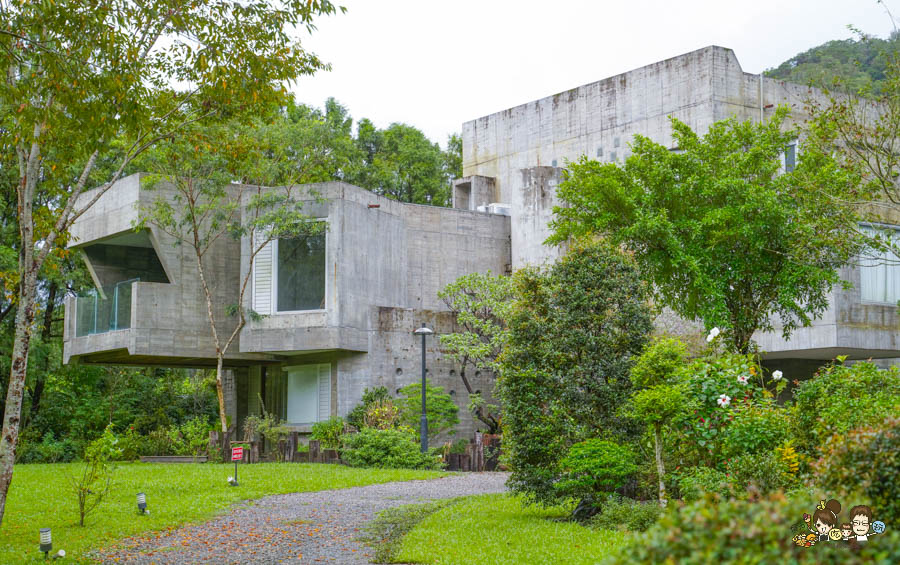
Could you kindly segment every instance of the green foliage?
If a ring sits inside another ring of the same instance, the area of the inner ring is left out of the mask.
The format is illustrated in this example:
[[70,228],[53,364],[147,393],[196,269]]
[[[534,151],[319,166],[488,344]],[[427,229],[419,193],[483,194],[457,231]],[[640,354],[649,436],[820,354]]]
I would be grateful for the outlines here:
[[[430,439],[446,432],[449,436],[455,434],[454,427],[459,423],[458,408],[451,396],[438,386],[431,386],[426,379],[426,411],[428,422],[428,435]],[[399,398],[395,401],[400,409],[400,420],[403,425],[415,430],[418,436],[421,413],[421,400],[422,388],[420,383],[414,383],[401,388]]]
[[897,51],[897,36],[893,35],[888,39],[864,36],[857,39],[835,40],[829,41],[792,57],[776,67],[765,71],[765,76],[803,85],[810,85],[820,88],[835,88],[853,93],[861,92],[880,93],[888,81],[888,74],[892,63],[890,53]]
[[656,385],[637,391],[631,396],[629,414],[641,421],[653,424],[666,422],[676,415],[688,409],[688,396],[685,392],[683,386],[677,385]]
[[780,107],[771,119],[763,123],[730,119],[712,124],[707,134],[701,137],[681,121],[670,117],[676,151],[638,134],[633,140],[631,154],[622,166],[615,163],[602,164],[584,157],[570,165],[567,177],[557,190],[562,204],[554,209],[552,242],[559,243],[573,236],[600,235],[632,251],[644,277],[652,284],[661,302],[685,318],[722,328],[731,352],[749,353],[754,331],[771,330],[776,316],[786,337],[799,326],[806,325],[825,310],[833,286],[840,282],[837,270],[862,248],[851,205],[834,195],[854,189],[857,177],[838,166],[829,152],[804,147],[794,171],[782,171],[782,153],[798,137],[795,131],[783,131],[787,110]]
[[328,449],[338,449],[340,446],[341,437],[345,432],[345,421],[339,416],[335,416],[330,419],[313,424],[312,429],[311,439],[318,440],[323,448]]
[[370,389],[369,387],[364,389],[361,402],[350,411],[347,416],[347,423],[358,430],[362,430],[366,425],[366,415],[372,406],[391,399],[390,393],[384,385]]
[[600,563],[608,564],[683,563],[759,564],[780,563],[807,565],[833,562],[891,564],[900,561],[900,535],[895,528],[863,545],[859,553],[851,552],[847,545],[836,543],[824,543],[811,547],[800,547],[794,544],[792,526],[801,521],[803,514],[811,512],[812,504],[810,498],[787,499],[780,492],[754,501],[717,499],[711,496],[684,506],[677,511],[665,512],[656,524],[643,534],[638,534]]
[[613,494],[603,504],[600,512],[590,519],[590,526],[594,528],[599,529],[628,532],[644,532],[657,521],[663,510],[657,503],[642,502],[621,497]]
[[844,435],[851,429],[873,422],[881,421],[884,417],[900,414],[900,369],[896,366],[884,371],[871,363],[859,362],[849,366],[840,364],[830,365],[820,370],[814,378],[803,382],[793,391],[795,402],[793,425],[798,450],[814,457],[818,455],[823,444],[834,434]]
[[714,468],[706,467],[693,467],[680,474],[679,479],[679,487],[682,497],[685,502],[692,502],[701,499],[708,493],[717,494],[723,497],[729,496],[731,491],[727,474]]
[[567,454],[559,463],[559,467],[563,474],[554,487],[561,497],[597,501],[601,493],[609,493],[624,485],[627,479],[635,473],[637,469],[634,460],[634,455],[629,446],[598,439],[591,439],[571,446]]
[[466,374],[469,369],[476,371],[489,371],[493,376],[499,372],[499,357],[508,340],[507,320],[513,301],[512,277],[506,276],[494,276],[490,272],[464,275],[441,290],[438,294],[455,318],[462,331],[439,335],[440,342],[447,355],[462,364],[460,376],[470,396],[469,410],[482,422],[488,426],[488,433],[499,433],[499,407],[485,402],[483,397],[473,391]]
[[559,462],[567,453],[572,444],[592,438],[622,440],[638,434],[634,424],[621,414],[620,405],[632,390],[628,374],[634,359],[644,346],[651,327],[650,311],[645,301],[649,293],[629,258],[613,247],[600,243],[576,246],[547,273],[525,268],[514,276],[517,299],[509,320],[509,344],[502,358],[503,371],[498,383],[498,395],[504,408],[504,458],[512,472],[509,487],[543,502],[558,501],[559,494],[552,486],[560,476]]
[[730,415],[731,419],[723,433],[723,456],[732,457],[744,454],[771,453],[788,439],[790,432],[790,422],[787,410],[779,406],[771,399],[765,398],[749,402],[737,403]]
[[373,563],[390,563],[394,562],[400,550],[404,536],[412,530],[423,520],[432,514],[445,507],[458,501],[458,499],[433,501],[425,504],[406,505],[381,511],[376,518],[365,527],[365,533],[360,539],[374,549]]
[[861,495],[870,500],[877,519],[889,524],[900,523],[900,412],[896,412],[892,417],[856,428],[844,434],[836,434],[825,444],[821,457],[814,466],[816,485],[825,492],[852,495]]
[[655,339],[642,353],[631,370],[630,375],[632,383],[636,388],[645,388],[678,382],[679,375],[683,372],[687,357],[687,349],[685,344],[678,339],[670,338]]
[[343,448],[341,456],[343,461],[351,467],[369,467],[391,469],[440,469],[440,463],[439,456],[421,453],[413,435],[404,431],[388,429],[380,430],[365,428],[361,432],[344,435],[342,439]]
[[[680,431],[684,439],[679,446],[680,457],[690,465],[719,466],[724,462],[724,431],[731,421],[731,411],[737,405],[763,395],[761,386],[760,369],[752,356],[726,354],[720,356],[696,360],[685,370],[684,391],[689,397],[692,410],[688,413],[680,412],[673,418],[672,425]],[[729,399],[727,406],[718,404],[723,394]]]
[[797,480],[789,471],[788,466],[777,455],[774,451],[739,455],[729,460],[725,465],[729,482],[735,496],[742,498],[751,492],[766,494],[779,490],[785,491],[797,485]]

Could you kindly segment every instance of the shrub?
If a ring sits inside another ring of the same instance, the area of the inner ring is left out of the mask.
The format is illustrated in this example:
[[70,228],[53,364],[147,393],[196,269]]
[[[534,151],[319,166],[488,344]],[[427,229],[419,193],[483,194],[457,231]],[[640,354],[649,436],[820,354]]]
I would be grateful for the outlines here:
[[860,427],[843,435],[835,435],[826,443],[822,456],[814,465],[816,484],[826,492],[848,495],[862,494],[871,501],[878,519],[889,524],[900,524],[900,418],[894,417],[884,420],[876,425]]
[[661,506],[654,502],[641,502],[617,496],[611,496],[603,505],[601,511],[590,520],[590,526],[599,529],[639,532],[645,531],[656,522],[663,510]]
[[838,364],[825,367],[812,379],[801,384],[794,392],[795,405],[794,424],[798,450],[817,458],[821,448],[833,434],[845,434],[851,429],[873,422],[878,422],[891,415],[897,416],[900,411],[900,368],[895,366],[883,371],[871,363],[860,362],[849,366]]
[[57,440],[52,431],[48,431],[38,442],[39,434],[35,429],[35,433],[30,434],[21,440],[16,453],[16,463],[49,463],[70,462],[77,459],[81,450],[76,442],[68,438]]
[[326,420],[313,424],[312,429],[311,439],[318,440],[323,448],[328,449],[338,449],[340,446],[341,437],[344,433],[345,423],[342,417],[336,416]]
[[724,429],[723,452],[723,457],[731,457],[743,454],[752,454],[764,452],[770,452],[785,442],[789,434],[789,421],[788,412],[784,409],[779,407],[772,399],[767,398],[748,402],[738,403],[730,415],[731,420]]
[[741,455],[728,461],[726,467],[729,483],[735,496],[744,497],[748,489],[752,484],[756,491],[765,494],[778,490],[786,490],[798,484],[795,477],[791,474],[787,464],[773,451],[767,452]]
[[371,389],[368,388],[364,389],[361,402],[350,411],[347,416],[347,423],[358,430],[362,430],[365,426],[366,415],[372,405],[391,399],[388,389],[382,385]]
[[811,498],[787,499],[782,493],[776,493],[755,501],[732,499],[727,501],[711,495],[673,511],[663,513],[658,522],[644,533],[634,535],[631,542],[616,548],[603,563],[609,564],[683,563],[750,564],[788,563],[800,565],[809,565],[821,563],[871,563],[886,565],[900,562],[900,533],[895,528],[873,538],[857,553],[853,553],[846,543],[822,543],[812,547],[798,547],[792,540],[794,527],[801,522],[803,514],[810,512]]
[[629,447],[600,439],[592,439],[572,445],[567,454],[560,462],[560,468],[564,473],[554,487],[562,497],[571,497],[579,500],[598,501],[601,493],[609,493],[625,484],[626,480],[638,470],[634,460],[634,455]]
[[343,449],[342,454],[342,460],[351,467],[399,468],[422,469],[440,469],[440,457],[429,454],[422,454],[412,434],[398,430],[381,430],[365,428],[359,432],[342,436]]
[[[459,422],[458,413],[458,407],[451,397],[441,386],[431,386],[426,380],[426,411],[428,423],[428,435],[429,439],[448,431],[450,435],[456,434],[454,428]],[[419,434],[421,413],[421,383],[414,383],[401,388],[399,398],[395,401],[400,409],[400,417],[402,424],[415,430]]]
[[730,495],[731,493],[727,474],[714,468],[704,467],[694,467],[682,473],[679,479],[679,486],[683,500],[687,502],[691,502],[703,498],[707,493],[711,493],[726,497]]
[[152,431],[147,435],[142,455],[156,456],[171,455],[175,454],[174,442],[171,439],[167,429],[158,429]]
[[364,416],[363,427],[383,430],[397,428],[400,424],[401,420],[400,409],[391,398],[387,398],[375,402],[369,405]]

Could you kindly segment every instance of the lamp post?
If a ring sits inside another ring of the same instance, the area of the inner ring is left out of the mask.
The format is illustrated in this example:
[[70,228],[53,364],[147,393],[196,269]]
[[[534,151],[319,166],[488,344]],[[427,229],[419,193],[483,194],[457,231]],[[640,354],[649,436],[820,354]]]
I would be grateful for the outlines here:
[[426,398],[426,355],[425,344],[426,336],[435,333],[423,323],[421,328],[417,329],[413,333],[422,337],[422,360],[421,367],[422,381],[421,385],[422,389],[422,410],[420,422],[420,432],[421,452],[426,453],[428,448],[427,427]]
[[51,528],[40,528],[40,551],[44,553],[46,560],[49,553],[52,549]]

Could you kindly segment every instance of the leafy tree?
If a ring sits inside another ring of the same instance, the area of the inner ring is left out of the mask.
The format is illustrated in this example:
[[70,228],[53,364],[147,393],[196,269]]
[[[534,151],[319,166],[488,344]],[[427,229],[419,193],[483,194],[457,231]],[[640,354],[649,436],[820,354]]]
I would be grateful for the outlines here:
[[489,272],[464,275],[440,291],[438,295],[448,307],[463,331],[440,335],[440,342],[449,357],[461,363],[460,377],[472,402],[470,408],[477,419],[488,426],[488,433],[498,433],[500,424],[497,407],[486,404],[474,390],[467,376],[467,368],[477,371],[489,371],[492,375],[499,372],[498,359],[508,339],[508,332],[505,321],[509,315],[513,297],[512,278],[507,276],[493,276]]
[[[256,256],[271,241],[281,238],[314,235],[324,230],[321,224],[302,213],[302,205],[293,199],[294,183],[287,177],[297,173],[297,145],[274,145],[268,135],[266,144],[245,143],[245,138],[238,136],[237,147],[226,141],[235,137],[228,128],[215,127],[210,129],[195,128],[191,135],[177,141],[163,143],[146,155],[145,161],[154,172],[146,180],[146,187],[164,189],[150,205],[141,210],[140,226],[151,224],[173,238],[174,245],[189,249],[194,256],[216,354],[216,383],[221,431],[228,432],[223,386],[223,373],[226,354],[253,313],[244,307]],[[218,305],[213,296],[214,281],[209,266],[211,252],[218,240],[229,237],[246,238],[250,243],[247,270],[242,273],[236,305]],[[286,189],[262,191],[260,186],[230,184],[231,171],[245,179],[265,184],[286,184]]]
[[631,381],[636,390],[631,397],[630,413],[639,420],[651,426],[653,430],[655,450],[655,458],[659,483],[659,501],[661,506],[666,506],[665,470],[663,459],[663,428],[675,415],[684,410],[688,400],[677,377],[684,367],[687,355],[686,346],[676,339],[660,339],[651,344],[639,357],[631,371]]
[[[329,0],[290,0],[274,5],[258,3],[248,5],[222,0],[200,0],[190,3],[162,0],[139,2],[112,0],[92,3],[64,0],[57,2],[3,3],[3,32],[0,36],[7,79],[0,84],[0,143],[14,150],[17,164],[18,268],[16,326],[0,447],[0,521],[12,476],[35,309],[38,276],[52,251],[65,245],[69,226],[120,177],[130,161],[159,140],[176,135],[185,126],[225,112],[249,111],[281,101],[285,82],[326,66],[314,55],[306,51],[291,32],[297,25],[312,30],[314,17],[337,11]],[[90,182],[102,188],[81,198]],[[189,85],[184,91],[172,90],[171,83]],[[42,197],[54,205],[35,209]]]
[[800,325],[807,325],[827,308],[829,292],[839,280],[838,269],[860,250],[861,239],[854,225],[855,209],[833,195],[852,192],[858,176],[838,166],[829,153],[805,144],[795,169],[784,172],[781,155],[798,134],[783,129],[788,110],[779,107],[771,120],[761,123],[726,120],[713,124],[706,135],[700,136],[679,120],[670,117],[677,152],[637,134],[632,145],[633,153],[623,165],[598,163],[584,157],[572,166],[558,193],[565,206],[556,207],[551,242],[561,242],[572,236],[599,234],[633,253],[644,277],[652,283],[660,301],[688,320],[703,320],[707,326],[725,328],[727,343],[734,352],[745,353],[751,350],[753,332],[772,330],[775,317],[781,322],[785,338]]
[[525,269],[514,274],[516,300],[509,318],[509,341],[501,361],[502,371],[496,388],[503,407],[504,452],[511,470],[510,487],[539,501],[551,503],[559,500],[559,493],[552,487],[561,475],[560,463],[572,444],[594,438],[616,441],[632,438],[637,430],[621,413],[620,406],[631,390],[628,372],[645,343],[652,327],[650,310],[646,303],[650,293],[630,258],[606,243],[585,244],[576,242],[572,250],[548,271]]
[[[446,393],[442,387],[432,386],[426,380],[426,413],[428,421],[428,437],[431,439],[449,430],[451,436],[456,432],[452,429],[459,423],[458,408],[450,395]],[[421,399],[422,388],[420,383],[413,383],[400,389],[400,395],[396,402],[400,410],[400,418],[402,424],[416,431],[416,435],[420,435]]]

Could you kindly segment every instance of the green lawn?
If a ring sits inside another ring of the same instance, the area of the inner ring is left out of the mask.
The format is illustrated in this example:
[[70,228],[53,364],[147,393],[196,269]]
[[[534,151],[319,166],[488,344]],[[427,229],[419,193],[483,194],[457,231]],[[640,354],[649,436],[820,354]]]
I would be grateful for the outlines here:
[[440,510],[427,517],[404,538],[395,562],[463,565],[489,563],[493,565],[530,563],[551,564],[594,564],[601,560],[613,548],[624,542],[625,535],[618,532],[590,529],[573,522],[561,521],[571,512],[569,508],[555,508],[549,509],[524,505],[519,497],[500,494],[469,497]]
[[[394,481],[432,478],[447,475],[439,472],[404,470],[356,469],[338,465],[308,464],[274,464],[240,465],[239,470],[239,487],[230,487],[225,480],[235,471],[233,465],[213,464],[120,464],[114,475],[113,489],[108,498],[87,518],[85,527],[78,527],[77,503],[68,478],[69,474],[80,468],[79,464],[16,465],[0,535],[0,564],[29,562],[43,557],[38,548],[40,527],[52,528],[54,552],[63,548],[67,554],[66,562],[83,560],[85,552],[149,530],[159,530],[185,523],[207,519],[237,501],[275,494],[342,488]],[[139,516],[136,512],[136,495],[139,491],[146,494],[150,516]]]

